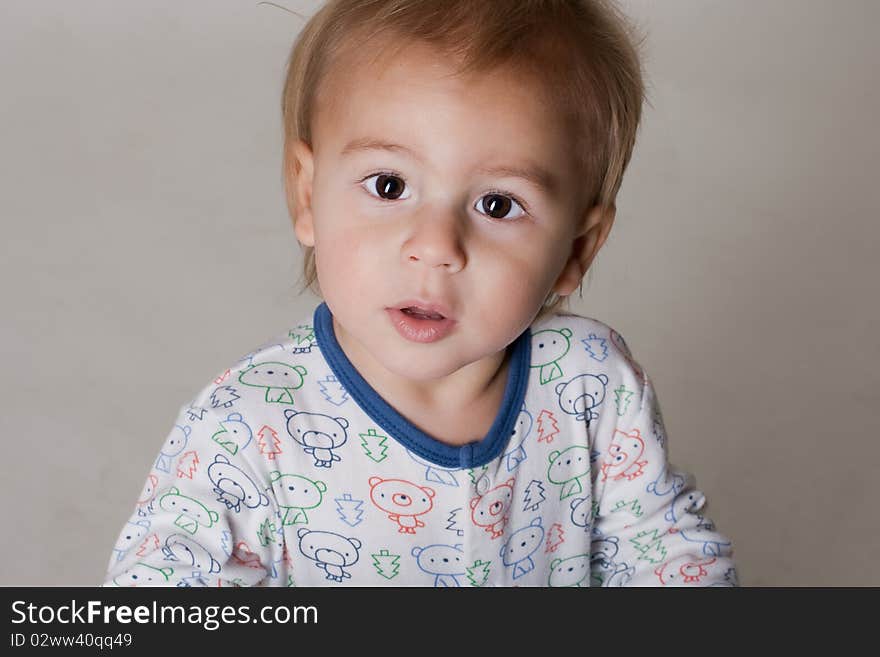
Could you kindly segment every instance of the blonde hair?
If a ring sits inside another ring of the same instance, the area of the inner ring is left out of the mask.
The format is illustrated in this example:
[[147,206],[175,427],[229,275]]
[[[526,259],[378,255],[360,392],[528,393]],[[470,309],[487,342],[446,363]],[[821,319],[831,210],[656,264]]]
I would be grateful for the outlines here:
[[[389,36],[379,54],[402,49],[414,41],[429,44],[461,65],[456,73],[488,72],[503,66],[523,75],[545,92],[547,105],[572,135],[572,154],[583,177],[584,209],[614,204],[635,143],[645,92],[639,54],[641,42],[629,21],[612,0],[330,0],[311,17],[296,38],[288,60],[281,107],[284,132],[284,161],[282,173],[290,218],[296,222],[289,145],[298,139],[312,145],[313,115],[322,90],[321,82],[352,49],[362,54],[375,36]],[[304,247],[303,290],[308,289],[320,297],[313,247]],[[551,292],[540,309],[539,318],[567,305],[568,298]]]

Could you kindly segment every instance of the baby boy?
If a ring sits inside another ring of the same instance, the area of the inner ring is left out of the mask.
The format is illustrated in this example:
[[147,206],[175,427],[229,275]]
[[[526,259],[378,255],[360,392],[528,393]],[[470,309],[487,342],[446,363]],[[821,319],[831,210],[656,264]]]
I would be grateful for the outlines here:
[[692,476],[671,466],[660,408],[651,381],[619,334],[601,321],[563,311],[609,234],[616,214],[615,200],[634,145],[644,91],[637,51],[625,18],[610,3],[597,1],[340,0],[328,2],[309,20],[294,44],[283,94],[285,186],[296,237],[304,248],[305,283],[323,299],[313,312],[227,368],[183,407],[147,478],[146,485],[111,554],[106,585],[245,586],[338,585],[503,586],[737,585],[731,542],[700,512],[706,501]]

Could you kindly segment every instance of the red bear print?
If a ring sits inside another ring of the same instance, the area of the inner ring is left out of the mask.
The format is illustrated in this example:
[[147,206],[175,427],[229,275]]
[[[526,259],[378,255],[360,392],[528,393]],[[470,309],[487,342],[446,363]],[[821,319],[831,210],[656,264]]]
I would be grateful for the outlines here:
[[715,557],[700,560],[692,555],[684,555],[667,562],[656,568],[654,572],[663,586],[673,586],[700,585],[702,579],[708,575],[707,567],[711,566],[717,562]]
[[415,534],[417,528],[426,526],[418,517],[430,511],[433,506],[434,490],[428,487],[421,487],[411,482],[400,479],[386,479],[376,476],[369,479],[371,501],[376,507],[388,513],[388,518],[398,524],[398,533]]
[[491,538],[494,539],[502,535],[507,519],[506,513],[510,506],[513,494],[513,484],[515,479],[511,477],[504,483],[471,500],[470,504],[472,521],[478,526],[482,527],[491,534]]
[[642,475],[648,460],[639,460],[644,454],[645,445],[639,429],[635,427],[630,434],[616,429],[613,440],[602,460],[601,468],[603,476],[601,481],[606,481],[609,476],[615,481],[625,478],[630,481]]

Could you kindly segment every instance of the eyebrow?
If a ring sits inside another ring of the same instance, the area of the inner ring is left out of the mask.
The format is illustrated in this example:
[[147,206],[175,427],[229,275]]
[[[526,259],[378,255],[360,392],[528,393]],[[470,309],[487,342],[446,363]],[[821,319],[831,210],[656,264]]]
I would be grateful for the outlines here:
[[[527,162],[521,165],[512,165],[490,166],[478,169],[476,173],[506,177],[516,177],[527,181],[550,196],[556,196],[559,190],[559,184],[556,177],[546,169],[532,162]],[[342,155],[368,150],[381,150],[404,154],[423,164],[423,158],[413,150],[405,146],[381,140],[366,137],[352,140],[341,151]]]

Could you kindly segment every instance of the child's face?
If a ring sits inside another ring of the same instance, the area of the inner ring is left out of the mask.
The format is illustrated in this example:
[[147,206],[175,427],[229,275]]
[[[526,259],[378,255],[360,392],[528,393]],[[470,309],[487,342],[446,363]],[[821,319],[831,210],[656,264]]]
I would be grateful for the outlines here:
[[[408,379],[426,381],[451,374],[466,365],[498,355],[534,320],[550,290],[569,295],[577,286],[610,229],[614,216],[580,208],[583,185],[574,169],[568,135],[541,102],[535,91],[512,75],[443,78],[452,71],[426,47],[416,46],[389,63],[350,65],[324,84],[329,104],[316,108],[312,150],[302,140],[293,144],[297,204],[296,235],[303,245],[314,246],[319,287],[337,323],[388,370]],[[395,326],[393,310],[412,299],[443,305],[455,323],[446,336],[428,343],[405,338]],[[550,178],[550,189],[510,173],[481,171],[504,168],[541,168]],[[402,148],[345,149],[359,139],[396,144]]]

